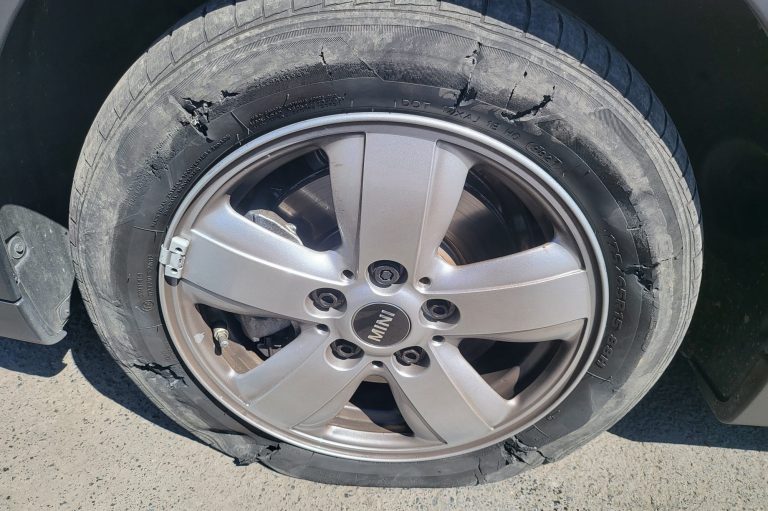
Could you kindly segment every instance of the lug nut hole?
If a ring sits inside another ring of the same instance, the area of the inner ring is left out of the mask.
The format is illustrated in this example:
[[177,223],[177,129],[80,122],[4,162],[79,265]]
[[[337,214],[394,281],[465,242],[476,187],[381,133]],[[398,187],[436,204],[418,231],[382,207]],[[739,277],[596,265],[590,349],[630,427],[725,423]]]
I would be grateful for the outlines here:
[[356,345],[344,339],[338,339],[331,344],[331,350],[336,357],[342,360],[346,360],[362,356],[362,350]]
[[422,312],[424,316],[428,321],[435,322],[455,323],[458,320],[459,312],[455,304],[447,300],[439,299],[432,299],[425,302],[422,307]]
[[398,351],[395,355],[396,360],[401,364],[405,366],[418,365],[426,365],[427,359],[426,353],[421,347],[415,346]]
[[344,295],[338,290],[327,288],[321,288],[323,289],[318,289],[309,294],[309,298],[317,309],[324,311],[328,311],[331,309],[342,310],[346,302]]
[[403,284],[407,279],[407,273],[405,268],[398,263],[391,261],[377,261],[369,266],[368,270],[372,283],[379,287],[386,288],[396,284]]

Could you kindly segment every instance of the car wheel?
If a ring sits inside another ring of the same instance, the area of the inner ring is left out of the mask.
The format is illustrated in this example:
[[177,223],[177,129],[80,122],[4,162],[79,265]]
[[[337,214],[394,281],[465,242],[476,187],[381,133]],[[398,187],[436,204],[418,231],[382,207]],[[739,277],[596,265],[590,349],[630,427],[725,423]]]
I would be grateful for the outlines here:
[[691,317],[701,276],[701,234],[696,188],[683,144],[670,118],[641,76],[593,30],[546,1],[377,3],[249,1],[210,4],[179,23],[134,64],[107,99],[88,136],[77,169],[71,205],[71,237],[78,280],[91,317],[111,354],[157,406],[203,441],[245,463],[258,461],[284,474],[328,483],[385,486],[452,486],[500,480],[567,454],[614,424],[647,392],[675,353]]

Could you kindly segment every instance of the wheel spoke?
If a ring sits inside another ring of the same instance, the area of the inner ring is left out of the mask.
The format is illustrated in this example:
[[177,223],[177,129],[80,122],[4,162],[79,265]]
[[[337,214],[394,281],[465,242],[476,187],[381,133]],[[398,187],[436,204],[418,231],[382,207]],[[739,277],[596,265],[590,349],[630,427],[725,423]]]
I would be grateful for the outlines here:
[[452,266],[440,261],[436,263],[434,282],[429,292],[437,297],[449,300],[457,306],[460,313],[460,320],[447,334],[453,336],[489,338],[512,341],[544,341],[573,336],[580,331],[591,310],[591,295],[588,276],[575,256],[563,245],[553,242],[526,251],[499,258],[463,266]]
[[260,416],[270,418],[274,425],[290,428],[305,423],[313,426],[333,419],[351,398],[365,374],[364,369],[366,365],[360,361],[351,367],[344,368],[331,363],[328,354],[328,335],[312,332],[302,334],[274,355],[252,370],[234,378],[234,384],[251,409]]
[[360,270],[365,270],[370,263],[379,260],[392,260],[404,265],[409,272],[420,271],[418,262],[420,258],[426,261],[433,258],[451,222],[463,190],[471,159],[458,148],[436,140],[388,133],[367,133],[364,137],[353,137],[328,144],[325,148],[328,153],[335,205],[343,242],[342,254],[357,250]]
[[464,358],[457,347],[448,342],[430,350],[430,362],[428,367],[410,374],[395,370],[392,375],[397,388],[393,393],[403,416],[414,431],[423,435],[427,427],[436,437],[447,443],[481,437],[489,433],[510,415],[509,403],[492,389]]
[[339,256],[332,252],[317,252],[262,228],[233,210],[227,201],[222,199],[208,208],[200,217],[189,233],[190,243],[181,279],[193,286],[186,286],[197,300],[226,310],[257,315],[275,315],[300,320],[313,321],[305,306],[306,298],[312,290],[324,287],[341,285]]
[[474,335],[474,337],[482,339],[491,339],[496,341],[509,342],[522,342],[526,343],[535,342],[543,342],[555,340],[571,341],[576,340],[583,331],[585,324],[585,319],[578,319],[550,326],[526,330]]
[[341,253],[347,268],[357,268],[357,251],[356,246],[359,226],[360,204],[360,196],[363,174],[363,166],[365,146],[365,135],[359,134],[333,140],[325,145],[324,149],[329,160],[329,165],[334,208],[342,240]]

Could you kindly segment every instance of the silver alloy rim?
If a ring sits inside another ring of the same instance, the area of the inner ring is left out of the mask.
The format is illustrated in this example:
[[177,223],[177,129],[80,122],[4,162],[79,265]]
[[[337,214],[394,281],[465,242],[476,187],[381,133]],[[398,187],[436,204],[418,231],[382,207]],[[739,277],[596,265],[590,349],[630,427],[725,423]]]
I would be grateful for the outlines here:
[[[383,113],[355,113],[318,118],[287,126],[247,143],[208,171],[186,196],[168,227],[165,248],[176,238],[190,242],[177,280],[160,269],[160,296],[162,312],[170,337],[188,370],[211,395],[242,420],[275,437],[319,453],[366,461],[421,461],[457,455],[483,448],[528,428],[552,411],[575,387],[597,352],[607,316],[607,276],[595,233],[576,203],[552,177],[524,155],[495,139],[450,122],[412,115]],[[454,264],[441,253],[441,244],[454,217],[470,171],[480,165],[499,172],[552,227],[546,242],[516,253],[468,264]],[[259,183],[289,158],[319,149],[327,156],[333,207],[342,243],[331,250],[316,250],[250,220],[232,206],[239,190]],[[200,304],[229,313],[290,319],[299,334],[285,346],[253,367],[220,348],[200,310]],[[542,374],[512,395],[503,395],[464,358],[463,349],[468,339],[510,343],[558,343]],[[386,346],[368,338],[352,325],[357,312],[374,303],[390,305],[406,314],[410,326],[404,338]],[[363,382],[387,383],[408,431],[388,427],[349,403]],[[390,287],[375,286],[367,269],[376,261],[395,261],[404,267],[408,278]],[[421,307],[432,299],[448,300],[459,310],[452,321],[431,321]],[[308,297],[317,289],[335,289],[345,297],[343,308],[320,310]],[[359,357],[338,358],[330,345],[340,338],[360,348]],[[425,364],[403,364],[400,351],[413,346],[424,354]]]

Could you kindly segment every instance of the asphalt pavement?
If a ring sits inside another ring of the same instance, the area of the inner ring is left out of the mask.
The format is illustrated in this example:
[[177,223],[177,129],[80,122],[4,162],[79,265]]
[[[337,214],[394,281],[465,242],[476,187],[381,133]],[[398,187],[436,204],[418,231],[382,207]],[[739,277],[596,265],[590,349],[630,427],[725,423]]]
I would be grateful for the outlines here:
[[561,461],[535,469],[515,479],[491,485],[450,489],[382,489],[329,486],[288,478],[260,466],[236,466],[231,459],[196,441],[163,415],[134,386],[107,354],[79,306],[70,325],[68,337],[58,345],[47,347],[0,339],[0,509],[132,509],[145,510],[184,509],[335,510],[356,509],[393,511],[411,509],[459,510],[618,509],[768,509],[768,428],[734,427],[717,423],[697,390],[690,370],[684,360],[676,360],[649,395],[618,424],[591,443]]

